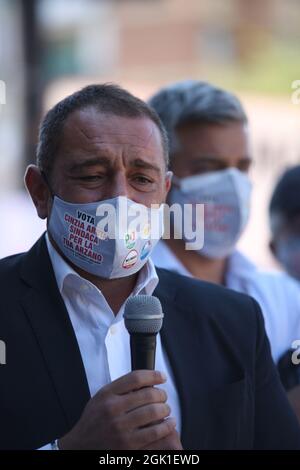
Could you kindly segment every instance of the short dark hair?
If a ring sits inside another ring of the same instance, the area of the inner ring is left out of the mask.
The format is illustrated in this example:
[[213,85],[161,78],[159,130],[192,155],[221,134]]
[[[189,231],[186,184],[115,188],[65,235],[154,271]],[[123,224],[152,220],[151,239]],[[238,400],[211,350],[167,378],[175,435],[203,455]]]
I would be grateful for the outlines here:
[[271,215],[275,213],[280,214],[287,219],[291,219],[296,216],[300,214],[300,201],[299,197],[300,179],[300,164],[289,168],[284,172],[277,182],[272,195],[269,206],[269,211]]
[[39,131],[39,135],[36,158],[39,169],[47,175],[51,172],[55,158],[58,152],[61,142],[64,125],[68,118],[73,112],[90,107],[94,107],[101,113],[130,118],[146,117],[153,121],[157,126],[160,132],[166,165],[168,167],[168,138],[166,132],[162,123],[156,112],[152,109],[144,102],[116,84],[106,83],[89,85],[65,98],[59,102],[48,111],[41,123]]

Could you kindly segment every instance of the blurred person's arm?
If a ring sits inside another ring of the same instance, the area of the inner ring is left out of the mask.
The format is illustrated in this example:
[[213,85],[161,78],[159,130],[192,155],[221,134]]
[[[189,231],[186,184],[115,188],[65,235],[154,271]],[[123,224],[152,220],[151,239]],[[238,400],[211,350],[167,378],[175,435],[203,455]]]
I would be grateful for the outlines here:
[[279,377],[278,372],[271,356],[269,341],[265,332],[263,316],[257,302],[254,301],[257,317],[257,338],[256,361],[255,411],[255,434],[254,449],[300,449],[300,428],[296,417],[291,407]]

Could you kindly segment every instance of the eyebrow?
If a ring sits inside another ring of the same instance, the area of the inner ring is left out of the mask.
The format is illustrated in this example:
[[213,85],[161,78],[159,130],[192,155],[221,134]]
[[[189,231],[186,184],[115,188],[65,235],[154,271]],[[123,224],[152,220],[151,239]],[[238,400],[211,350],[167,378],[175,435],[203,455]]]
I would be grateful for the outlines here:
[[[101,165],[107,168],[111,166],[111,159],[103,156],[104,157],[97,157],[86,159],[80,162],[77,162],[71,165],[69,169],[70,172],[75,172],[81,170],[85,168],[89,168],[97,165]],[[161,171],[160,167],[156,165],[150,163],[138,158],[136,158],[128,164],[132,167],[152,170],[158,173],[162,172]]]
[[107,167],[111,166],[111,160],[107,157],[95,157],[87,159],[86,159],[80,162],[76,162],[70,166],[69,171],[74,172],[75,172],[82,169],[92,167],[97,165],[101,165]]
[[130,164],[131,167],[135,167],[140,168],[152,170],[158,173],[162,172],[161,171],[161,168],[158,166],[137,158],[138,159],[134,159]]

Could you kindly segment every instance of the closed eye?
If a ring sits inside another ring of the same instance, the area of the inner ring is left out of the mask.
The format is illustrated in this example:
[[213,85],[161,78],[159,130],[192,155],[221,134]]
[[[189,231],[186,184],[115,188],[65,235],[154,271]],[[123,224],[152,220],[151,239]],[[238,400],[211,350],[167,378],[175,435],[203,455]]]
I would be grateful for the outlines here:
[[149,178],[142,175],[138,175],[134,177],[133,180],[139,183],[144,184],[150,184],[154,182]]
[[102,175],[92,175],[88,176],[85,176],[77,178],[82,181],[89,182],[95,182],[101,180],[103,180],[104,176]]

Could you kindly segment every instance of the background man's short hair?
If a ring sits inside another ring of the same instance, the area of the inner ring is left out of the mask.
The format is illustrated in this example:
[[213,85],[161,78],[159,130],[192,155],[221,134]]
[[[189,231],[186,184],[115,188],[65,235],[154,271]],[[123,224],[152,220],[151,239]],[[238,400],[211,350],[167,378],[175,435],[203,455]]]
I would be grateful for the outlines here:
[[237,97],[230,93],[206,82],[194,80],[187,80],[178,82],[163,88],[150,98],[148,102],[151,107],[157,112],[167,131],[169,139],[170,151],[171,154],[177,150],[178,144],[176,137],[176,129],[181,125],[194,122],[208,124],[225,124],[229,122],[236,122],[247,123],[247,116],[241,103]]
[[105,83],[107,84],[100,84],[90,85],[74,93],[62,100],[47,112],[40,126],[36,157],[38,167],[46,174],[50,173],[55,159],[57,155],[63,134],[64,125],[68,118],[73,112],[90,107],[95,107],[100,113],[132,118],[146,117],[153,121],[157,126],[161,135],[163,150],[167,168],[168,164],[168,140],[166,132],[156,112],[141,100],[122,88],[114,84]]
[[269,212],[271,223],[271,229],[274,234],[279,225],[279,221],[283,224],[290,221],[295,217],[300,215],[300,200],[299,196],[300,180],[300,165],[297,165],[286,170],[276,184],[269,205]]

